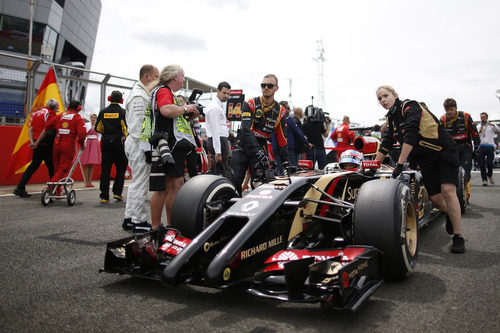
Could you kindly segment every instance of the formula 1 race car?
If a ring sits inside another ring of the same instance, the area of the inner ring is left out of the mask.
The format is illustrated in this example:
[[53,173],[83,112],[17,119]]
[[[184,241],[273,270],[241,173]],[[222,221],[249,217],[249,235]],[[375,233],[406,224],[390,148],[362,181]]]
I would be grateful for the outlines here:
[[419,226],[428,223],[438,213],[432,209],[419,171],[405,171],[399,179],[391,179],[391,167],[382,167],[375,161],[363,161],[363,169],[378,168],[374,175],[368,175],[363,171],[320,173],[312,171],[300,171],[291,176],[281,177],[256,188],[243,197],[239,197],[233,185],[228,179],[213,175],[199,175],[185,183],[176,197],[172,214],[171,226],[111,242],[107,244],[103,271],[162,281],[170,285],[185,283],[219,288],[238,287],[253,295],[284,301],[318,303],[340,309],[355,310],[375,292],[385,279],[404,279],[414,270],[418,256]]

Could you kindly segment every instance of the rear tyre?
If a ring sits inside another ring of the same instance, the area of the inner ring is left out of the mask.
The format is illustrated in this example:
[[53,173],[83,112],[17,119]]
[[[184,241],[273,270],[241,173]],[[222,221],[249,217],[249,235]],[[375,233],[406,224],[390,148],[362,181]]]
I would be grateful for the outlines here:
[[382,251],[382,270],[384,278],[391,280],[398,280],[406,278],[415,268],[418,255],[418,221],[414,201],[409,187],[397,179],[378,179],[364,183],[361,187],[354,205],[353,218],[354,240],[356,244],[373,246]]
[[41,202],[43,206],[49,206],[47,205],[51,202],[50,195],[50,191],[45,189],[42,191],[41,198]]
[[75,190],[72,190],[67,193],[67,202],[68,206],[73,206],[75,204],[76,200],[76,194]]
[[461,211],[461,214],[464,214],[468,205],[468,195],[466,179],[465,171],[463,167],[459,167],[458,178],[458,182],[457,189],[456,189]]
[[182,186],[175,199],[171,215],[171,226],[177,229],[186,237],[193,238],[209,225],[223,212],[231,205],[230,199],[238,196],[236,189],[230,180],[221,176],[211,175],[199,175],[192,178]]

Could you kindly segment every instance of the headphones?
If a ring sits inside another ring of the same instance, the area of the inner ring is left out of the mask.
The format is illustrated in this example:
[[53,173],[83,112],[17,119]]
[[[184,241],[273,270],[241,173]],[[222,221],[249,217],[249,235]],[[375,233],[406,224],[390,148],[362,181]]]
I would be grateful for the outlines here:
[[80,112],[82,110],[82,106],[80,105],[79,105],[76,110],[78,112]]
[[[107,100],[110,102],[113,102],[111,100],[111,96],[112,95],[108,96]],[[122,97],[119,103],[122,104],[123,104],[124,101]]]

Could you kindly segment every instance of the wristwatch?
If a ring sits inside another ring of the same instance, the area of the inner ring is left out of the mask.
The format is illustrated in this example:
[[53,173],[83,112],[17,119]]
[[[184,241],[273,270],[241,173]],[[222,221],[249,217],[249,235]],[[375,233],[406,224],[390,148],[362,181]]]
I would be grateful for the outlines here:
[[183,106],[184,110],[184,115],[187,111],[187,106],[185,105]]

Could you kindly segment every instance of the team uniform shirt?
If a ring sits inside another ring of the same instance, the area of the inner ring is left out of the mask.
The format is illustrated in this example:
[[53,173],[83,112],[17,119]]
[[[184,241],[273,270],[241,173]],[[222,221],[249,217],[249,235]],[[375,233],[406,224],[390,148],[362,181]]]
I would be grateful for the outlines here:
[[354,132],[349,130],[349,126],[347,123],[343,123],[343,124],[339,126],[335,129],[331,135],[331,139],[335,142],[337,142],[337,147],[343,148],[350,147],[354,141],[355,137],[355,136]]
[[128,135],[126,119],[125,118],[125,110],[119,106],[117,102],[112,102],[108,107],[100,111],[96,121],[95,130],[102,134],[102,141],[105,143],[110,143],[121,142],[122,138]]
[[206,123],[207,137],[212,138],[214,150],[216,154],[221,154],[221,148],[220,137],[228,137],[228,130],[225,111],[225,104],[216,96],[209,104],[205,110],[205,117]]
[[[55,112],[45,107],[33,113],[30,125],[32,129],[33,141],[37,141],[40,135],[48,122],[54,119],[54,121],[57,116]],[[45,142],[42,142],[40,144],[44,146]]]
[[426,108],[416,101],[406,100],[403,102],[397,99],[394,106],[386,116],[388,119],[387,131],[384,136],[379,151],[385,154],[389,152],[395,142],[399,142],[402,146],[405,142],[414,148],[409,156],[431,152],[440,152],[446,149],[456,149],[456,143],[439,122],[437,118]]
[[262,150],[267,151],[267,140],[270,139],[274,131],[275,134],[280,156],[283,162],[288,160],[286,116],[286,112],[285,108],[275,101],[269,106],[264,106],[260,97],[256,97],[244,103],[241,118],[241,130],[240,145],[247,154],[253,155]]
[[445,115],[441,116],[440,121],[446,130],[452,137],[456,141],[459,146],[467,145],[472,148],[472,141],[474,141],[475,148],[479,146],[479,135],[476,127],[473,123],[472,119],[468,113],[459,110],[454,118],[450,119]]
[[74,110],[69,110],[62,113],[57,114],[57,116],[50,119],[47,123],[45,127],[47,131],[56,128],[56,136],[55,143],[57,144],[62,143],[72,145],[70,144],[74,144],[76,138],[79,145],[82,146],[84,145],[86,134],[86,130],[83,118]]

